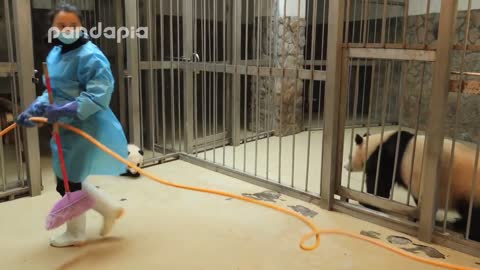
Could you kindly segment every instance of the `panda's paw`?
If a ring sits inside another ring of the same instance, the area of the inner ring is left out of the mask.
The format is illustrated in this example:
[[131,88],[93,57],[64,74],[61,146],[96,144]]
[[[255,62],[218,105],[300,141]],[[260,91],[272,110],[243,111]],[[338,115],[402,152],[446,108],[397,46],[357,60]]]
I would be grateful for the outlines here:
[[135,179],[140,177],[142,175],[137,172],[132,172],[129,170],[126,171],[126,172],[120,175],[121,176]]
[[135,179],[140,177],[141,175],[137,172],[133,173],[130,173],[130,178],[134,178]]

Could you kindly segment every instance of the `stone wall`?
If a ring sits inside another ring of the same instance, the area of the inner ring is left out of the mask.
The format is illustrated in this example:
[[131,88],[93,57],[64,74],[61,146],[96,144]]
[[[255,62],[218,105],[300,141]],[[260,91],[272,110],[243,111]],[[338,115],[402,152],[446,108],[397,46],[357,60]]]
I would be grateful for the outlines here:
[[[258,132],[275,129],[275,135],[285,136],[294,134],[303,130],[303,84],[302,80],[265,77],[258,78],[258,104],[259,108],[258,113]],[[259,58],[267,62],[271,61],[272,68],[302,69],[304,64],[305,30],[306,23],[304,18],[294,17],[286,17],[278,16],[267,16],[255,19],[261,21],[261,32],[260,53]],[[251,98],[249,102],[250,106],[249,129],[255,132],[257,125],[256,121],[257,115],[257,77],[251,77],[250,88]],[[257,45],[257,27],[255,28],[251,44],[255,49]]]
[[[419,129],[425,130],[428,122],[428,111],[431,109],[429,105],[432,89],[432,71],[433,65],[420,62],[412,62],[407,74],[407,85],[405,93],[403,93],[403,109],[401,113],[401,124],[414,129],[419,118]],[[456,137],[463,140],[470,141],[479,140],[480,116],[480,96],[476,95],[459,94],[450,92],[448,96],[448,101],[447,114],[445,126],[447,136],[453,136],[454,127],[456,126]],[[425,27],[424,16],[413,16],[408,18],[407,43],[418,43],[424,39]],[[469,44],[480,45],[480,10],[473,10],[470,25]],[[480,72],[480,52],[465,54],[465,66],[464,71],[475,72]],[[432,14],[428,21],[427,44],[435,44],[437,36],[437,30],[439,14]],[[465,39],[465,22],[466,12],[460,12],[457,18],[456,37],[456,42],[463,42]],[[462,55],[464,52],[456,50],[452,57],[452,71],[460,71]],[[424,72],[423,87],[422,95],[420,95],[422,88],[422,72]],[[478,77],[471,77],[470,80],[480,80]],[[459,102],[457,116],[457,97]]]
[[[283,136],[297,133],[303,131],[303,84],[302,80],[286,78],[276,78],[274,88],[276,108],[275,114],[276,124],[276,134]],[[297,69],[302,69],[304,64],[305,28],[305,19],[296,17],[278,18],[278,26],[276,50],[276,67],[280,68]]]

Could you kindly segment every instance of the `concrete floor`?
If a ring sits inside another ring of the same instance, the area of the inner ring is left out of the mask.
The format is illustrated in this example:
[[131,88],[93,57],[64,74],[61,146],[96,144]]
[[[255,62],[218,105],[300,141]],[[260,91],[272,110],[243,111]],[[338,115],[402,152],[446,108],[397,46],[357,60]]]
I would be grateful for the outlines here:
[[[136,180],[114,177],[92,177],[91,181],[106,191],[126,208],[126,214],[118,223],[109,238],[101,239],[97,237],[101,222],[100,216],[93,212],[88,214],[88,236],[91,242],[83,247],[58,249],[48,246],[48,238],[52,233],[61,233],[62,228],[54,232],[47,232],[44,228],[45,217],[52,206],[59,198],[54,189],[49,163],[46,159],[42,161],[46,189],[43,195],[33,198],[24,198],[0,204],[0,264],[2,269],[176,269],[373,269],[440,269],[413,262],[365,243],[341,237],[324,236],[321,247],[311,252],[302,251],[298,246],[298,241],[308,229],[304,224],[290,217],[271,210],[246,203],[215,196],[174,189],[143,178]],[[262,188],[180,161],[175,161],[147,169],[166,179],[179,183],[223,190],[239,194],[265,192]],[[376,232],[383,242],[390,236],[406,236],[399,233],[338,213],[325,211],[315,206],[282,195],[278,197],[270,194],[276,204],[297,209],[303,209],[303,213],[313,215],[314,222],[322,228],[340,228],[355,233],[363,231]],[[480,260],[442,247],[431,246],[447,257],[439,260],[475,267]],[[401,248],[410,248],[414,245],[397,245]],[[414,243],[419,244],[415,239],[409,237]],[[419,256],[427,256],[420,251]]]

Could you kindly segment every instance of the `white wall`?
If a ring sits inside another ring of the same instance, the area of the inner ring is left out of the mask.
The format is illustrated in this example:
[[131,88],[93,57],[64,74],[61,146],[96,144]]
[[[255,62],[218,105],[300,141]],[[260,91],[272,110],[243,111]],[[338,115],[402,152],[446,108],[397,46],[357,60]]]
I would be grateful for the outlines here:
[[[306,0],[279,0],[279,15],[282,16],[292,16],[296,17],[298,16],[302,17],[306,17]],[[322,1],[317,1],[320,2]]]
[[[409,16],[420,15],[426,14],[428,0],[410,0],[408,14]],[[368,14],[369,19],[378,19],[382,18],[383,14],[383,1],[380,1],[380,4],[373,3],[369,3],[369,7]],[[351,1],[350,14],[350,20],[352,21],[361,20],[362,7],[359,1]],[[404,7],[397,5],[388,5],[387,17],[403,17]],[[441,5],[441,0],[430,0],[430,14],[439,13]],[[458,0],[458,7],[459,11],[463,11],[467,10],[468,6],[468,0]],[[480,0],[472,0],[472,9],[480,9]],[[355,7],[355,2],[357,4]]]
[[[384,8],[383,1],[379,1],[381,2],[378,4],[374,2],[370,2],[368,5],[368,19],[381,19],[383,16],[383,10]],[[351,1],[350,12],[350,21],[357,21],[362,19],[362,11],[363,7],[361,4],[362,1]],[[403,16],[404,8],[403,6],[395,5],[387,5],[387,18],[394,17],[399,17]],[[410,2],[417,1],[415,0],[411,0]]]
[[[66,0],[62,2],[64,2],[72,4],[77,6],[79,9],[84,10],[93,10],[94,8],[94,1],[92,0],[86,0],[88,1],[82,0]],[[51,0],[33,0],[32,3],[32,7],[36,9],[50,9],[54,8],[55,4],[54,6],[55,1]],[[59,3],[63,1],[58,1]]]
[[[425,14],[426,12],[427,0],[416,0],[412,1],[412,0],[409,3],[409,14],[410,16],[414,15],[418,15]],[[441,0],[431,0],[430,9],[430,13],[439,13],[440,11],[441,4]],[[468,0],[458,0],[458,10],[460,11],[464,11],[468,9]],[[480,1],[476,0],[472,0],[472,4],[471,5],[472,9],[480,9]]]
[[[223,16],[224,0],[210,0],[206,1],[196,0],[197,1],[191,0],[192,9],[195,9],[195,15],[198,19],[202,18],[215,19],[218,21],[223,21]],[[165,15],[170,16],[168,15],[178,16],[178,15],[182,16],[183,14],[182,0],[174,0],[166,1],[164,0],[162,8]],[[156,9],[158,15],[160,13],[160,8],[157,3]],[[214,12],[214,4],[216,7],[216,18]],[[180,10],[177,10],[177,3],[179,3]],[[196,7],[194,7],[194,2],[196,2]],[[228,9],[228,3],[227,6]]]
[[53,1],[51,0],[33,0],[32,3],[32,7],[36,9],[52,9],[53,7]]

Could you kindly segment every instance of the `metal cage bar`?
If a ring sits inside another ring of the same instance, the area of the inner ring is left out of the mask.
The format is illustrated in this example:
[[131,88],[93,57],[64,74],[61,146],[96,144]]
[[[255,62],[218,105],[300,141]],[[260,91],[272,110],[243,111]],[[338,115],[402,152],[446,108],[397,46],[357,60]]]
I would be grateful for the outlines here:
[[[27,106],[33,102],[35,98],[35,93],[32,81],[32,73],[34,65],[33,60],[33,52],[32,31],[31,27],[24,27],[32,25],[31,16],[31,4],[29,0],[21,0],[12,2],[15,38],[15,44],[21,44],[21,46],[17,46],[16,53],[16,58],[19,86],[19,95],[23,107]],[[40,195],[42,188],[41,170],[39,161],[40,157],[38,137],[38,131],[35,129],[28,129],[24,131],[24,146],[30,192],[30,196],[35,196]]]
[[341,116],[343,108],[341,101],[341,95],[339,95],[344,87],[342,85],[344,60],[343,50],[339,45],[343,43],[342,39],[344,16],[344,5],[343,1],[329,0],[328,22],[329,28],[327,39],[327,78],[329,78],[326,82],[325,110],[324,129],[324,146],[322,150],[322,155],[323,159],[322,166],[322,179],[326,181],[321,181],[321,196],[327,203],[328,209],[333,209],[334,196],[336,185],[332,179],[339,179],[340,171],[338,164],[341,164],[342,155],[339,154],[343,146],[343,136],[339,136],[340,132],[340,127],[343,127],[345,119]]
[[423,241],[431,241],[433,232],[436,208],[437,185],[436,183],[439,175],[440,157],[441,150],[443,145],[445,116],[450,73],[450,65],[456,16],[457,12],[458,0],[442,0],[439,22],[439,29],[437,53],[437,60],[432,78],[432,97],[430,103],[431,108],[436,108],[429,111],[427,130],[428,138],[425,150],[425,154],[423,166],[423,180],[421,184],[421,193],[423,198],[420,202],[420,217],[419,238]]

